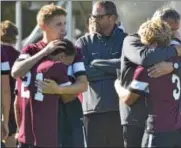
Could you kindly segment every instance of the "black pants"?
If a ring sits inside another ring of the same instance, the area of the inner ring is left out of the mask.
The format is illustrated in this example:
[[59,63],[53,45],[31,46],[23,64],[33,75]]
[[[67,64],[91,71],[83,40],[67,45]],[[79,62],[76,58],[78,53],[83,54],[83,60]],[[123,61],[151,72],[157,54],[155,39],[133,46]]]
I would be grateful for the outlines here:
[[178,130],[170,132],[163,132],[155,133],[151,133],[146,130],[145,129],[144,137],[143,135],[142,147],[146,147],[144,148],[151,147],[181,147],[181,130]]
[[117,147],[122,148],[123,146],[122,125],[121,127],[121,125],[119,112],[115,112],[100,113],[87,115],[84,116],[84,122],[86,134],[87,146],[88,147],[92,148],[93,147]]
[[83,126],[83,115],[82,106],[79,100],[77,99],[73,101],[65,104],[60,104],[59,119],[59,143],[60,147],[69,148],[71,148],[84,147],[84,143]]
[[6,148],[5,143],[1,141],[1,148]]
[[125,148],[132,147],[141,147],[142,139],[144,132],[144,127],[141,127],[133,125],[123,125],[123,130],[124,146]]

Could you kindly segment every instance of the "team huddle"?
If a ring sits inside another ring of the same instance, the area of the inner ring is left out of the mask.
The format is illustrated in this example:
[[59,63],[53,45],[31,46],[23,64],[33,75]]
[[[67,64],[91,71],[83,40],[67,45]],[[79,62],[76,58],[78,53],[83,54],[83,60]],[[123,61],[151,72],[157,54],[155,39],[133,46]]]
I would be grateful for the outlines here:
[[[65,38],[66,12],[62,7],[51,4],[43,6],[38,13],[37,18],[37,23],[43,32],[43,39],[35,43],[31,44],[23,48],[20,53],[14,49],[12,45],[16,39],[12,37],[18,35],[17,28],[9,21],[5,21],[1,23],[1,32],[5,32],[1,36],[1,62],[2,84],[2,113],[3,114],[1,147],[5,147],[4,140],[13,135],[18,142],[15,144],[18,148],[69,147],[157,147],[181,147],[181,56],[181,39],[178,32],[180,21],[180,16],[178,12],[171,8],[163,8],[156,11],[152,19],[145,21],[140,27],[136,33],[127,35],[116,23],[117,19],[117,13],[115,4],[110,1],[102,1],[94,4],[93,8],[92,15],[89,19],[89,33],[77,40],[75,44]],[[4,31],[9,27],[12,32]]]

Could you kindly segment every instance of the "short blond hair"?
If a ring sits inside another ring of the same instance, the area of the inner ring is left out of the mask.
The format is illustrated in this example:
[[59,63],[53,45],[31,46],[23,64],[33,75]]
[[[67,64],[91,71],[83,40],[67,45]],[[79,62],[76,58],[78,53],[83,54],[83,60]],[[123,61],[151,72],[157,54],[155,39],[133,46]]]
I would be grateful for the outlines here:
[[1,22],[0,27],[1,41],[7,43],[15,43],[16,41],[16,37],[18,34],[18,29],[14,23],[8,20],[4,20],[6,21]]
[[160,47],[163,47],[168,46],[171,40],[172,32],[170,27],[169,24],[164,21],[163,21],[159,19],[154,19],[156,20],[149,20],[143,23],[140,27],[138,31],[138,33],[141,38],[141,42],[146,45],[151,45],[155,43],[158,43],[156,44]]
[[37,15],[37,24],[40,25],[46,24],[49,23],[49,22],[53,17],[58,15],[62,15],[66,16],[67,14],[66,10],[62,7],[61,6],[57,6],[54,4],[47,4],[49,5],[44,5],[40,10]]

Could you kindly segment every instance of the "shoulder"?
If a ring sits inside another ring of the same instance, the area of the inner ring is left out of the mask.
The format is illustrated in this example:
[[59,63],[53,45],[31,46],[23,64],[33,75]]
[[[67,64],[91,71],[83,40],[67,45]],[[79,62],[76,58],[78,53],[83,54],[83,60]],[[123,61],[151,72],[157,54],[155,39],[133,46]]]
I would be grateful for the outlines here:
[[125,37],[125,40],[131,41],[134,40],[132,41],[136,40],[140,40],[140,38],[138,34],[136,33],[132,34],[130,34]]
[[33,44],[30,44],[26,46],[22,49],[22,53],[27,53],[31,55],[35,54],[40,50],[42,50],[40,49],[44,47],[41,46],[41,41]]
[[76,46],[80,47],[80,44],[82,46],[86,46],[93,43],[93,40],[94,42],[97,38],[97,34],[93,33],[95,34],[91,33],[92,34],[88,33],[84,35],[79,38],[76,42]]
[[50,73],[55,73],[59,75],[65,75],[66,74],[67,76],[67,68],[68,66],[59,61],[55,62],[54,61],[52,65],[49,70],[49,71],[53,71]]
[[124,30],[120,29],[122,28],[116,27],[115,32],[116,30],[116,36],[119,36],[125,38],[128,34],[122,31]]
[[68,68],[69,67],[61,62],[54,62],[50,68],[49,67],[48,73],[47,71],[48,76],[52,77],[56,82],[61,83],[63,81],[67,81],[68,77],[67,74]]
[[37,72],[44,72],[49,70],[54,64],[54,62],[50,60],[41,60],[41,61],[37,63],[34,67],[38,66],[37,67]]
[[63,63],[59,61],[55,62],[54,61],[53,66],[54,68],[63,69],[64,70],[65,68],[66,70],[68,66]]

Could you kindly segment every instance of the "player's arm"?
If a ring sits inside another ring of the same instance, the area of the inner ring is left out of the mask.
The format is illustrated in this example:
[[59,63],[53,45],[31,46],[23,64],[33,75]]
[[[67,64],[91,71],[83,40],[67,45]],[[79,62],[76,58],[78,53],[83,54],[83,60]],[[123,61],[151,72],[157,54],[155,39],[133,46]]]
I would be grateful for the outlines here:
[[18,130],[19,130],[21,122],[20,110],[18,102],[18,96],[17,95],[15,96],[14,107],[15,119]]
[[87,90],[87,84],[88,86],[87,77],[84,75],[82,75],[77,77],[76,82],[71,85],[60,86],[53,80],[48,79],[44,79],[44,81],[37,81],[36,84],[39,90],[40,89],[43,93],[50,94],[57,94],[61,95],[64,94],[69,95],[73,95],[73,96],[77,94],[81,93]]
[[[179,62],[174,63],[172,62],[168,62],[162,61],[164,62],[161,62],[157,64],[154,65],[148,69],[149,73],[150,76],[156,78],[162,76],[166,74],[172,73],[172,72],[180,76],[181,76],[181,61]],[[170,43],[172,46],[177,45],[181,45],[181,40],[177,38],[173,38],[175,39],[172,39],[171,43]]]
[[4,75],[3,73],[2,76],[2,81],[1,79],[2,83],[2,112],[4,120],[4,125],[5,125],[7,126],[9,121],[9,117],[10,107],[11,102],[10,85],[9,74]]
[[3,125],[1,126],[2,132],[2,139],[6,139],[8,137],[9,131],[9,125],[8,127],[9,119],[10,108],[11,102],[10,86],[9,83],[10,85],[9,78],[9,73],[8,75],[6,74],[7,75],[2,74],[1,80],[2,84],[1,82],[2,88],[1,86],[2,90],[2,110],[3,120],[1,124]]
[[[114,86],[119,97],[119,99],[121,99],[125,104],[130,105],[134,104],[136,101],[136,100],[140,98],[140,96],[145,96],[149,93],[148,90],[149,83],[147,82],[145,77],[148,77],[145,74],[145,70],[142,68],[141,67],[139,71],[135,71],[133,80],[132,81],[128,88],[123,88],[125,87],[121,86],[120,80],[117,79],[115,82]],[[144,80],[146,81],[143,81]]]
[[166,48],[160,49],[161,48],[156,48],[150,49],[141,43],[140,38],[138,35],[128,35],[125,39],[123,45],[123,50],[126,57],[132,62],[138,65],[142,65],[147,67],[162,61],[167,60],[170,58],[179,55],[177,56],[181,56],[181,47],[180,45],[174,46],[176,47],[171,47],[171,46]]
[[79,75],[81,76],[77,76],[76,81],[76,82],[69,86],[59,87],[57,92],[60,94],[78,94],[86,91],[88,86],[88,83],[86,75]]
[[1,75],[2,73],[1,80],[1,89],[2,95],[1,99],[2,107],[1,120],[2,118],[2,114],[3,116],[3,121],[1,126],[2,128],[2,139],[6,139],[8,137],[9,131],[9,127],[8,125],[9,121],[9,117],[11,101],[11,97],[10,82],[10,66],[7,55],[2,50],[1,55]]
[[140,96],[140,94],[132,92],[128,89],[125,88],[121,86],[119,80],[116,80],[114,86],[119,97],[119,99],[121,99],[125,104],[130,105],[132,105],[135,101],[136,103],[136,101]]
[[19,130],[21,122],[20,108],[19,106],[18,97],[18,81],[17,79],[14,91],[15,96],[14,105],[14,109],[15,119],[18,130]]
[[47,46],[34,55],[32,56],[31,57],[30,50],[33,50],[33,47],[29,47],[29,46],[23,49],[22,52],[17,60],[14,64],[12,68],[11,75],[15,78],[24,76],[36,63],[44,57],[51,53],[52,52],[59,47],[57,46],[60,41],[56,40],[51,42],[47,45]]

